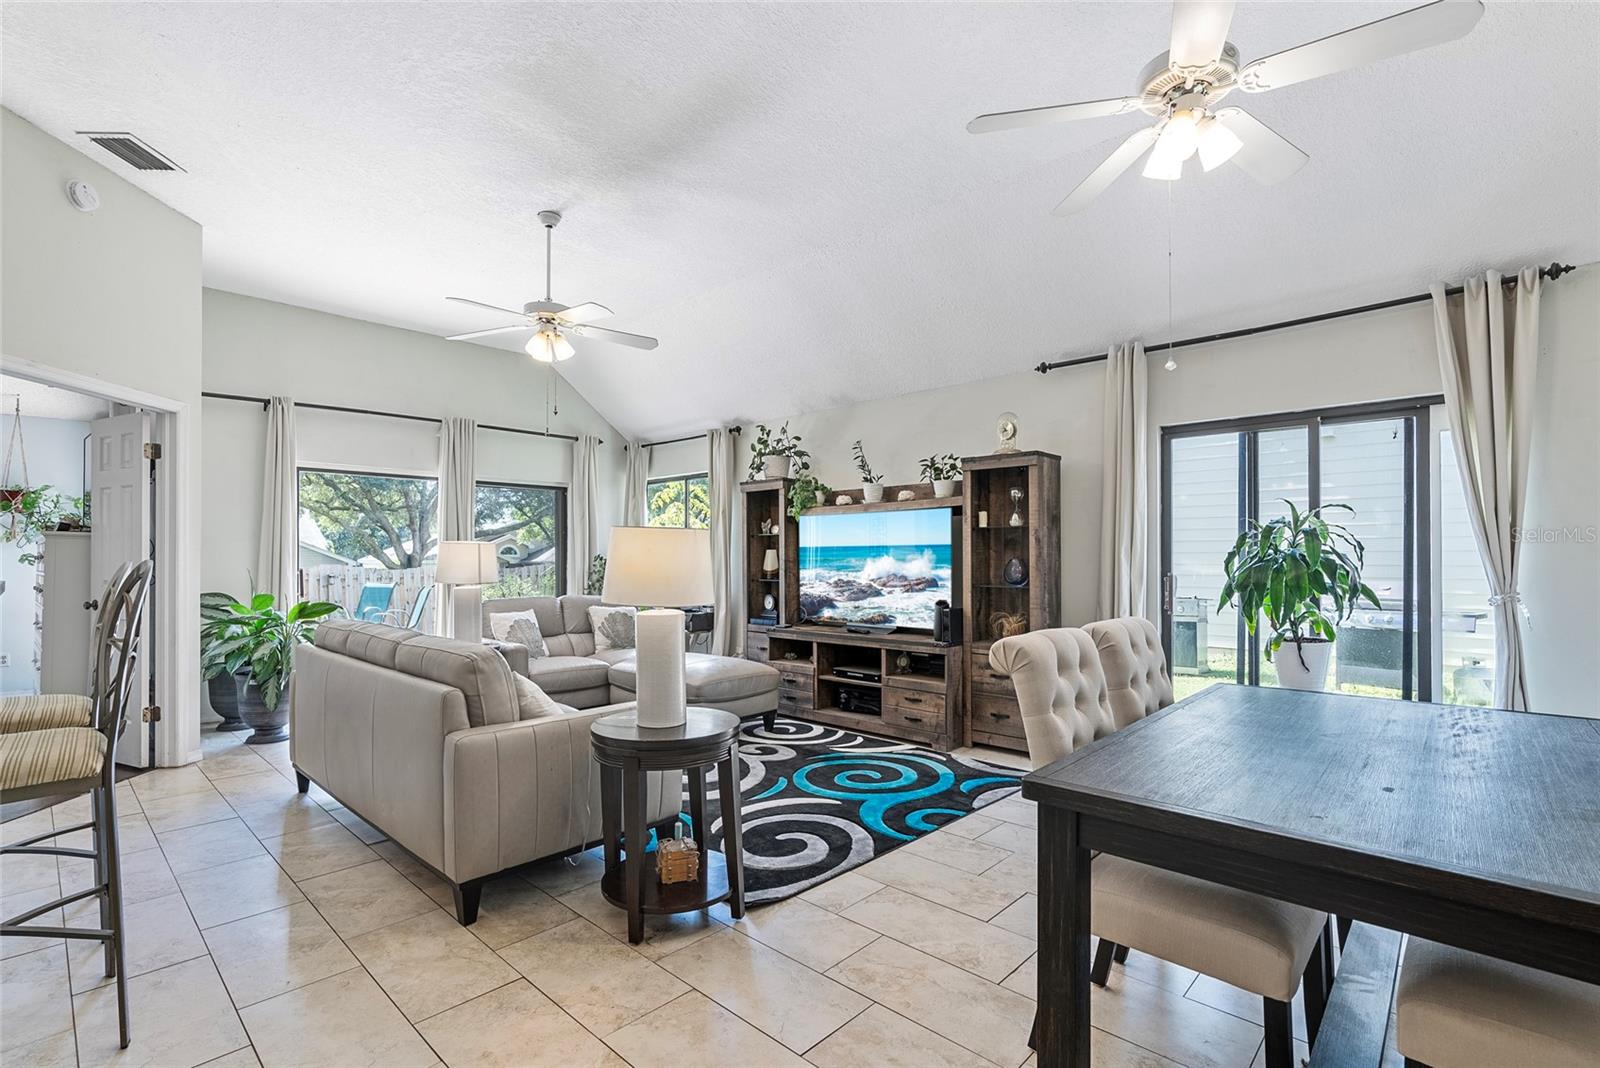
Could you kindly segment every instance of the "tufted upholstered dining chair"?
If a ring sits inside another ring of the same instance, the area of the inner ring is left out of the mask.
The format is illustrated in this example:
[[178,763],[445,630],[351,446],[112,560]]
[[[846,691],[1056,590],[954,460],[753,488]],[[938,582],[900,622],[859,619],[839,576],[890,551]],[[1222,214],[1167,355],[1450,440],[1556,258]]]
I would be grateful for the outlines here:
[[[1092,861],[1090,929],[1100,939],[1092,981],[1104,985],[1115,947],[1129,947],[1244,989],[1264,999],[1266,1068],[1290,1068],[1294,1062],[1291,1002],[1305,978],[1308,1022],[1314,1039],[1324,996],[1321,938],[1327,923],[1327,914],[1102,853]],[[1149,658],[1160,655],[1160,645],[1148,621],[1123,619],[1092,625],[1091,629],[1055,628],[1004,638],[990,646],[990,666],[1013,679],[1033,768],[1038,769],[1173,702],[1164,664],[1157,670]],[[1101,641],[1116,675],[1110,686],[1102,662]]]

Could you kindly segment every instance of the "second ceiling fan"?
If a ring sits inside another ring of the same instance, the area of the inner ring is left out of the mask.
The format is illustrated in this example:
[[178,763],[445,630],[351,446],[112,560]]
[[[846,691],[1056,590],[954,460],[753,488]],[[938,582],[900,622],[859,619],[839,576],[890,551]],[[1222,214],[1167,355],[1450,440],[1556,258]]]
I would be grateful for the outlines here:
[[1138,95],[980,115],[966,125],[970,133],[982,133],[1144,111],[1159,121],[1130,135],[1053,210],[1056,215],[1069,215],[1085,207],[1146,152],[1151,153],[1142,174],[1152,179],[1179,179],[1185,162],[1196,154],[1207,172],[1230,160],[1259,182],[1270,184],[1290,176],[1309,159],[1305,153],[1241,108],[1216,106],[1233,89],[1259,93],[1451,41],[1467,34],[1483,14],[1482,0],[1440,0],[1240,65],[1238,49],[1226,39],[1235,5],[1231,0],[1178,0],[1174,4],[1169,51],[1154,58],[1141,74]]

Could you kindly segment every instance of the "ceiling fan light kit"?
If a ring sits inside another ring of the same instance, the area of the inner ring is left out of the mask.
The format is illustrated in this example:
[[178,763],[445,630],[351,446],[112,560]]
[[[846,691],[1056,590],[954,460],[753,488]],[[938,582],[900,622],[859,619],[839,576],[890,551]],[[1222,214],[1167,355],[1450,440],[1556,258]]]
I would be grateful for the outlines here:
[[1284,180],[1310,158],[1278,133],[1237,107],[1216,107],[1233,89],[1255,94],[1452,41],[1469,33],[1483,13],[1483,0],[1439,0],[1241,65],[1238,49],[1226,39],[1233,15],[1233,0],[1175,0],[1169,50],[1154,58],[1141,73],[1138,95],[980,115],[966,125],[971,133],[984,133],[1142,112],[1158,120],[1128,138],[1060,203],[1054,214],[1065,215],[1081,210],[1148,151],[1143,176],[1172,182],[1182,177],[1184,162],[1198,154],[1202,170],[1208,172],[1230,161],[1255,180],[1267,184]]

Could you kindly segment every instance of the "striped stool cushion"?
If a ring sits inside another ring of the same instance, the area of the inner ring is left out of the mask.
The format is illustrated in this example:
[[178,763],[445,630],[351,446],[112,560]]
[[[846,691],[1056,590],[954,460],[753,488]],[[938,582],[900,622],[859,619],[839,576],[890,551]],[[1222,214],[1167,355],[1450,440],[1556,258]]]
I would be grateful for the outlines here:
[[104,756],[105,738],[100,732],[84,727],[67,727],[31,731],[15,734],[0,735],[0,791],[87,778],[100,773]]
[[86,696],[66,694],[60,695],[15,696],[0,697],[0,734],[68,727],[89,727],[91,723],[92,701]]

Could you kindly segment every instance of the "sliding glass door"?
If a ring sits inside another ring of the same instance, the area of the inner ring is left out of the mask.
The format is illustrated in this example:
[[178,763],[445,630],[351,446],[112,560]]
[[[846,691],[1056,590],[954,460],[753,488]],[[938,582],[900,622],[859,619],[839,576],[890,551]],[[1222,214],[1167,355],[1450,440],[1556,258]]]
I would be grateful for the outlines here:
[[1426,559],[1429,509],[1427,432],[1428,404],[1404,402],[1163,429],[1161,534],[1163,638],[1179,698],[1218,681],[1247,685],[1277,685],[1277,674],[1259,633],[1253,636],[1232,606],[1217,607],[1223,583],[1222,561],[1246,523],[1287,515],[1287,501],[1302,510],[1336,503],[1349,505],[1355,513],[1330,512],[1324,517],[1346,526],[1366,546],[1365,581],[1379,595],[1380,607],[1363,605],[1350,620],[1340,623],[1328,688],[1369,695],[1429,699],[1433,672],[1418,667],[1430,663],[1428,568],[1416,566]]

